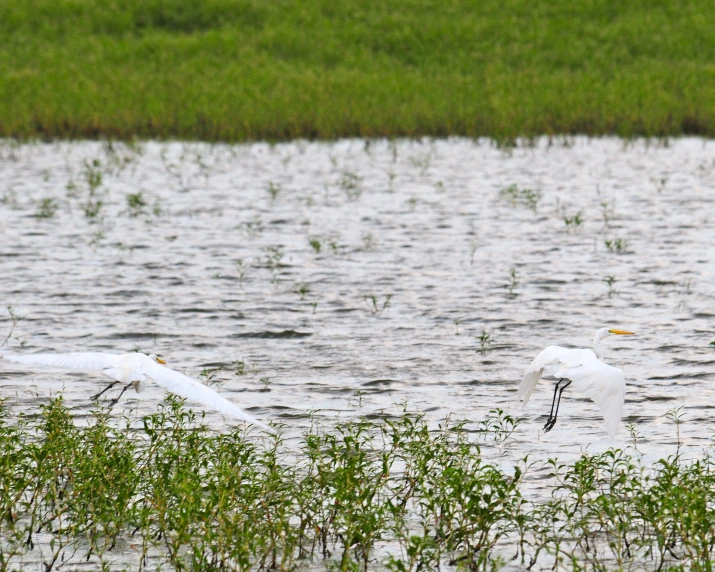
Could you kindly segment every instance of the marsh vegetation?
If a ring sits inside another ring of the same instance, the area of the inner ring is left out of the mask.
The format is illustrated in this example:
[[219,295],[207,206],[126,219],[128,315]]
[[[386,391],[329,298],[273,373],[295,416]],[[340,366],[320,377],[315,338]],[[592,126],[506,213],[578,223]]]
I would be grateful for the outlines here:
[[[584,454],[571,465],[551,459],[541,468],[526,457],[507,470],[485,460],[481,453],[482,443],[504,448],[520,422],[496,409],[471,432],[449,420],[432,430],[421,416],[407,413],[378,420],[357,419],[326,428],[315,420],[298,441],[254,432],[213,430],[171,397],[137,427],[98,408],[82,426],[78,426],[60,396],[43,406],[40,414],[8,423],[8,409],[0,409],[1,482],[0,570],[13,570],[26,561],[39,560],[46,571],[86,562],[103,569],[242,570],[296,569],[363,570],[379,568],[398,571],[444,568],[462,570],[495,570],[509,563],[530,570],[537,562],[554,561],[560,568],[578,570],[645,569],[708,570],[715,546],[715,513],[707,500],[715,494],[715,463],[709,454],[696,461],[685,461],[676,451],[653,466],[642,464],[635,438],[629,450],[611,449],[599,454]],[[534,503],[523,490],[523,478],[532,470],[549,472],[551,495]]]

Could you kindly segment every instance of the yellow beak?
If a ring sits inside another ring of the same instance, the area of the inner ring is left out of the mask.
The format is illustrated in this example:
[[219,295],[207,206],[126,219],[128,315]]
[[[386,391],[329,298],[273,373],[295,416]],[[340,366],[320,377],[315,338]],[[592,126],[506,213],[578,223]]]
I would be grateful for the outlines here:
[[157,358],[157,363],[165,365],[166,363],[167,362],[162,359],[158,357]]
[[613,334],[622,335],[634,335],[634,333],[633,332],[615,329],[610,329],[609,332]]

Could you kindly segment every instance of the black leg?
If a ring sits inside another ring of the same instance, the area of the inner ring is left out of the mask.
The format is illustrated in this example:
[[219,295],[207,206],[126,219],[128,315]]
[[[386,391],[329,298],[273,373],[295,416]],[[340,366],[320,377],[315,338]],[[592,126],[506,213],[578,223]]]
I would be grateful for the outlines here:
[[102,391],[91,397],[91,399],[96,401],[97,399],[107,391],[113,387],[118,383],[120,383],[118,381],[114,381],[102,390]]
[[547,432],[551,430],[555,424],[557,419],[558,411],[560,404],[561,397],[563,392],[572,382],[570,379],[566,384],[559,388],[559,395],[558,400],[556,404],[556,411],[553,417],[548,420],[544,428],[544,431]]
[[124,386],[118,397],[110,401],[110,407],[116,405],[124,393],[125,392],[131,387],[132,387],[132,383],[129,383]]
[[554,411],[554,407],[556,400],[556,396],[563,378],[562,378],[556,383],[555,387],[554,394],[552,401],[552,404],[550,412],[548,418],[551,419],[553,415]]
[[551,411],[548,416],[547,421],[543,429],[548,432],[547,426],[548,427],[553,415],[555,403],[556,403],[556,396],[559,389],[560,383],[564,380],[562,378],[555,384],[554,395],[552,401]]

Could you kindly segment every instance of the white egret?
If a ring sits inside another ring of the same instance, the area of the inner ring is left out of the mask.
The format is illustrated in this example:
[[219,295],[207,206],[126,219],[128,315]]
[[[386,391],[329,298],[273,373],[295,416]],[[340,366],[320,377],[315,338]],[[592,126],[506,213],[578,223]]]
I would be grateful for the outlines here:
[[599,408],[604,418],[608,434],[616,434],[620,421],[625,398],[625,379],[622,370],[608,365],[601,361],[602,355],[599,343],[602,339],[611,335],[632,335],[634,332],[605,328],[601,328],[595,334],[592,348],[580,349],[569,349],[558,346],[549,346],[537,355],[527,370],[518,388],[517,397],[525,406],[542,376],[556,380],[551,410],[544,428],[545,433],[549,431],[555,426],[562,393],[569,386],[593,400]]
[[166,362],[153,354],[147,355],[142,353],[114,354],[94,352],[81,353],[15,355],[9,354],[3,355],[4,359],[15,363],[39,365],[52,367],[102,372],[115,381],[91,399],[96,399],[119,382],[126,384],[117,398],[112,400],[111,405],[116,404],[125,391],[131,387],[140,393],[142,382],[149,380],[175,394],[202,404],[228,416],[254,424],[266,430],[271,429],[199,381],[164,366]]

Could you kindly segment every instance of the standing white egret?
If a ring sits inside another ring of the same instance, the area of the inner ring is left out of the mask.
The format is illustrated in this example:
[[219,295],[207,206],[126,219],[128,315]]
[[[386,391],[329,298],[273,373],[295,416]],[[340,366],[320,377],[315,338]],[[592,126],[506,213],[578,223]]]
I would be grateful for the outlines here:
[[91,399],[96,399],[119,382],[126,384],[117,398],[110,401],[113,406],[125,392],[130,386],[140,393],[142,382],[149,380],[177,395],[195,401],[231,417],[248,422],[267,430],[271,429],[205,385],[194,379],[164,366],[166,362],[153,354],[147,355],[142,353],[116,354],[90,352],[84,353],[15,355],[5,354],[3,358],[11,362],[90,371],[100,371],[115,381]]
[[562,393],[569,386],[593,400],[602,412],[609,435],[615,434],[619,425],[625,398],[625,379],[622,370],[608,365],[601,361],[602,355],[599,343],[604,338],[610,335],[632,335],[632,332],[615,329],[601,328],[595,334],[592,348],[580,349],[569,349],[558,346],[549,346],[537,355],[527,370],[518,388],[517,397],[525,406],[542,375],[549,378],[556,380],[551,409],[544,429],[547,433],[555,425]]

